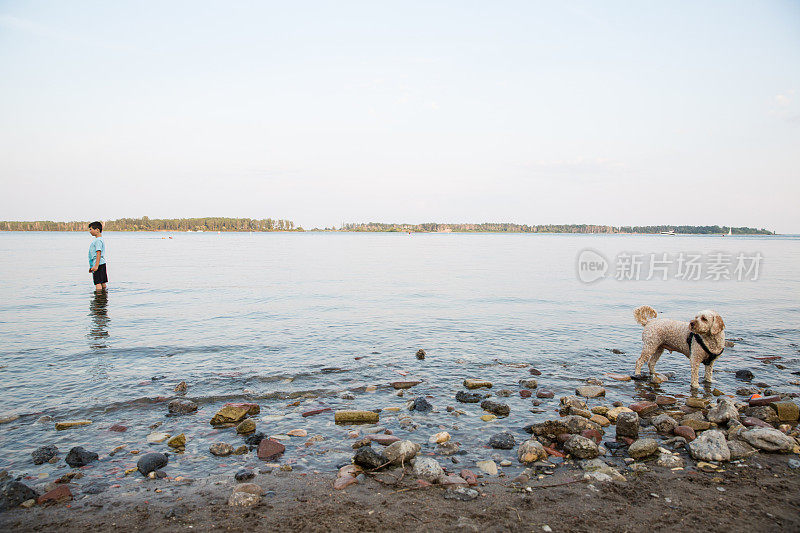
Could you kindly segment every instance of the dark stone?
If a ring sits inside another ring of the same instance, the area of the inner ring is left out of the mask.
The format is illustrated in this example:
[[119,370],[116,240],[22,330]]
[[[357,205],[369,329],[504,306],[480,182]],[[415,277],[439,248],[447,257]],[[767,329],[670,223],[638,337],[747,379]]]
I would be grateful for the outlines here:
[[188,414],[196,412],[198,409],[198,405],[194,402],[190,400],[184,399],[175,399],[170,401],[168,405],[168,409],[169,413],[174,414]]
[[414,399],[410,409],[411,410],[422,412],[426,413],[432,411],[433,407],[423,396],[418,398]]
[[777,402],[781,400],[780,396],[768,396],[760,398],[754,398],[749,400],[749,406],[753,407],[758,406],[766,406],[772,403]]
[[374,450],[369,446],[358,448],[353,458],[353,463],[369,470],[376,469],[388,462],[387,458]]
[[538,376],[542,375],[541,371],[540,371],[535,368],[530,368],[529,371],[531,375]]
[[537,398],[545,399],[549,399],[554,397],[554,392],[550,390],[544,389],[540,389],[542,390],[538,390],[536,394]]
[[637,381],[645,381],[649,379],[649,375],[642,373],[643,374],[635,375],[635,374],[630,376],[632,380]]
[[101,481],[93,481],[81,487],[82,492],[85,494],[98,494],[104,492],[109,487],[108,483]]
[[416,353],[416,358],[420,360],[421,360],[425,359],[426,355],[426,353],[424,349],[419,349]]
[[506,416],[510,413],[510,409],[508,405],[497,402],[490,400],[484,400],[481,404],[481,408],[494,414],[498,416]]
[[754,377],[754,373],[747,369],[740,369],[742,370],[737,370],[735,374],[735,378],[742,381],[751,381]]
[[509,433],[500,433],[491,437],[489,441],[489,445],[493,448],[506,450],[513,449],[516,443],[513,435]]
[[71,467],[75,468],[84,466],[98,459],[99,455],[94,452],[90,452],[79,446],[77,447],[73,447],[68,453],[65,459],[66,463]]
[[56,456],[58,452],[58,448],[54,445],[46,445],[39,448],[31,453],[34,464],[40,465],[48,461],[52,458]]
[[141,457],[137,463],[137,468],[142,475],[147,476],[149,473],[164,467],[168,462],[168,458],[166,454],[155,452],[148,453]]
[[469,392],[463,391],[456,392],[455,399],[462,403],[477,403],[481,401],[485,396],[480,393]]
[[21,482],[12,480],[7,480],[0,483],[0,512],[13,508],[30,499],[37,499],[39,495],[37,492]]
[[279,442],[273,439],[265,438],[259,444],[257,454],[259,459],[267,461],[275,459],[285,452],[285,446]]
[[325,408],[321,408],[309,411],[302,413],[303,418],[304,417],[308,417],[312,416],[331,411],[332,410],[329,406]]
[[245,438],[245,443],[249,446],[258,446],[263,439],[266,438],[265,434],[262,432],[257,432]]
[[621,350],[616,348],[613,348],[609,350],[614,354],[618,354],[617,355],[621,354],[625,354],[625,352]]
[[234,477],[237,482],[244,482],[251,479],[255,477],[255,474],[251,471],[244,469],[237,471]]

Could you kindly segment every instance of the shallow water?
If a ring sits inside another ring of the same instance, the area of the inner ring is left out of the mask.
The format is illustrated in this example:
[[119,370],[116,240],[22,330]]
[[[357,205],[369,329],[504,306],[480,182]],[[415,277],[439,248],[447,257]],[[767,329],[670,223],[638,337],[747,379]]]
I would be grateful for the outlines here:
[[[489,436],[506,429],[523,440],[522,426],[551,417],[561,395],[569,394],[588,377],[600,377],[608,390],[607,399],[591,400],[590,405],[627,402],[654,389],[649,386],[604,378],[606,372],[630,373],[640,347],[641,327],[633,321],[632,310],[643,303],[655,307],[661,315],[688,321],[699,309],[713,308],[725,318],[727,338],[741,338],[716,363],[714,386],[732,394],[740,384],[732,377],[736,369],[749,368],[776,391],[797,392],[800,367],[800,236],[761,237],[489,234],[210,234],[106,233],[110,290],[106,296],[94,296],[85,257],[91,237],[86,233],[0,233],[0,396],[3,404],[0,415],[19,414],[20,419],[0,426],[0,467],[48,481],[68,470],[64,464],[33,466],[29,453],[42,444],[55,443],[63,456],[75,444],[102,454],[86,475],[114,478],[137,460],[127,453],[104,457],[115,446],[127,443],[128,449],[168,451],[166,444],[146,445],[151,424],[162,423],[158,431],[187,434],[186,453],[171,456],[168,474],[197,476],[260,463],[254,454],[216,459],[207,449],[216,440],[238,445],[242,440],[232,429],[214,430],[207,421],[226,400],[259,402],[258,430],[274,436],[299,427],[327,439],[306,448],[306,438],[291,438],[281,461],[299,469],[329,469],[353,456],[346,428],[334,426],[332,412],[303,419],[300,413],[322,406],[367,409],[400,407],[401,412],[382,412],[380,426],[421,443],[440,430],[447,430],[466,453],[457,457],[465,467],[493,456],[515,460],[514,453],[486,449]],[[660,280],[580,282],[576,273],[577,254],[588,247],[614,259],[620,252],[665,253],[720,251],[764,255],[758,281]],[[511,416],[486,423],[477,404],[458,404],[453,397],[467,377],[490,379],[497,389],[510,389]],[[665,354],[656,369],[673,377],[658,390],[671,395],[689,395],[687,358],[679,354]],[[555,391],[556,399],[542,401],[543,413],[531,413],[531,400],[520,398],[518,380],[531,377],[524,363],[540,369],[539,387]],[[186,396],[201,404],[198,414],[166,417],[174,385],[183,379],[190,385]],[[418,428],[411,433],[400,426],[398,416],[408,416],[405,400],[427,394],[436,411],[410,414]],[[90,418],[92,426],[57,432],[52,425],[34,422],[43,414],[59,419]],[[424,380],[402,398],[395,396],[391,381]],[[116,422],[130,427],[124,434],[106,431]],[[781,361],[761,362],[756,356],[781,355]],[[413,356],[420,347],[429,354],[423,362]],[[466,413],[458,416],[445,412],[450,404]],[[356,395],[354,401],[338,398],[346,390]]]

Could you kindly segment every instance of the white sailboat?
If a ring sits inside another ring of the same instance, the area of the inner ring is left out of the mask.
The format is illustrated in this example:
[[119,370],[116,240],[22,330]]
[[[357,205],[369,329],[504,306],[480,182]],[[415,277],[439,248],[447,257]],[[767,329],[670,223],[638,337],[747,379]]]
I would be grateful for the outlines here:
[[659,232],[662,235],[670,235],[674,236],[675,234],[675,230],[673,229],[669,229],[671,230]]

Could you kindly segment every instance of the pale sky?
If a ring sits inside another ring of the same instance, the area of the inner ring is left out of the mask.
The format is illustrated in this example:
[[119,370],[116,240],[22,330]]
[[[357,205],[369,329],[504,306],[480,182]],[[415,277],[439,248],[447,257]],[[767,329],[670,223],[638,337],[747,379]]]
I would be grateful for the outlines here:
[[800,1],[533,2],[529,1],[376,2],[38,1],[0,1],[0,219],[90,220],[147,215],[151,217],[221,216],[289,219],[307,228],[360,221],[645,224],[711,224],[764,227],[788,234],[800,231]]

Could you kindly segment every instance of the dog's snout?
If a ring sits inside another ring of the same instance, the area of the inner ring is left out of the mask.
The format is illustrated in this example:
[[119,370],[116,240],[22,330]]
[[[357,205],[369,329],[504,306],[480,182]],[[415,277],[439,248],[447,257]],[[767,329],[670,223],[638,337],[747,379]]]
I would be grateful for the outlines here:
[[694,328],[696,325],[696,320],[692,320],[689,322],[690,326],[690,327]]

